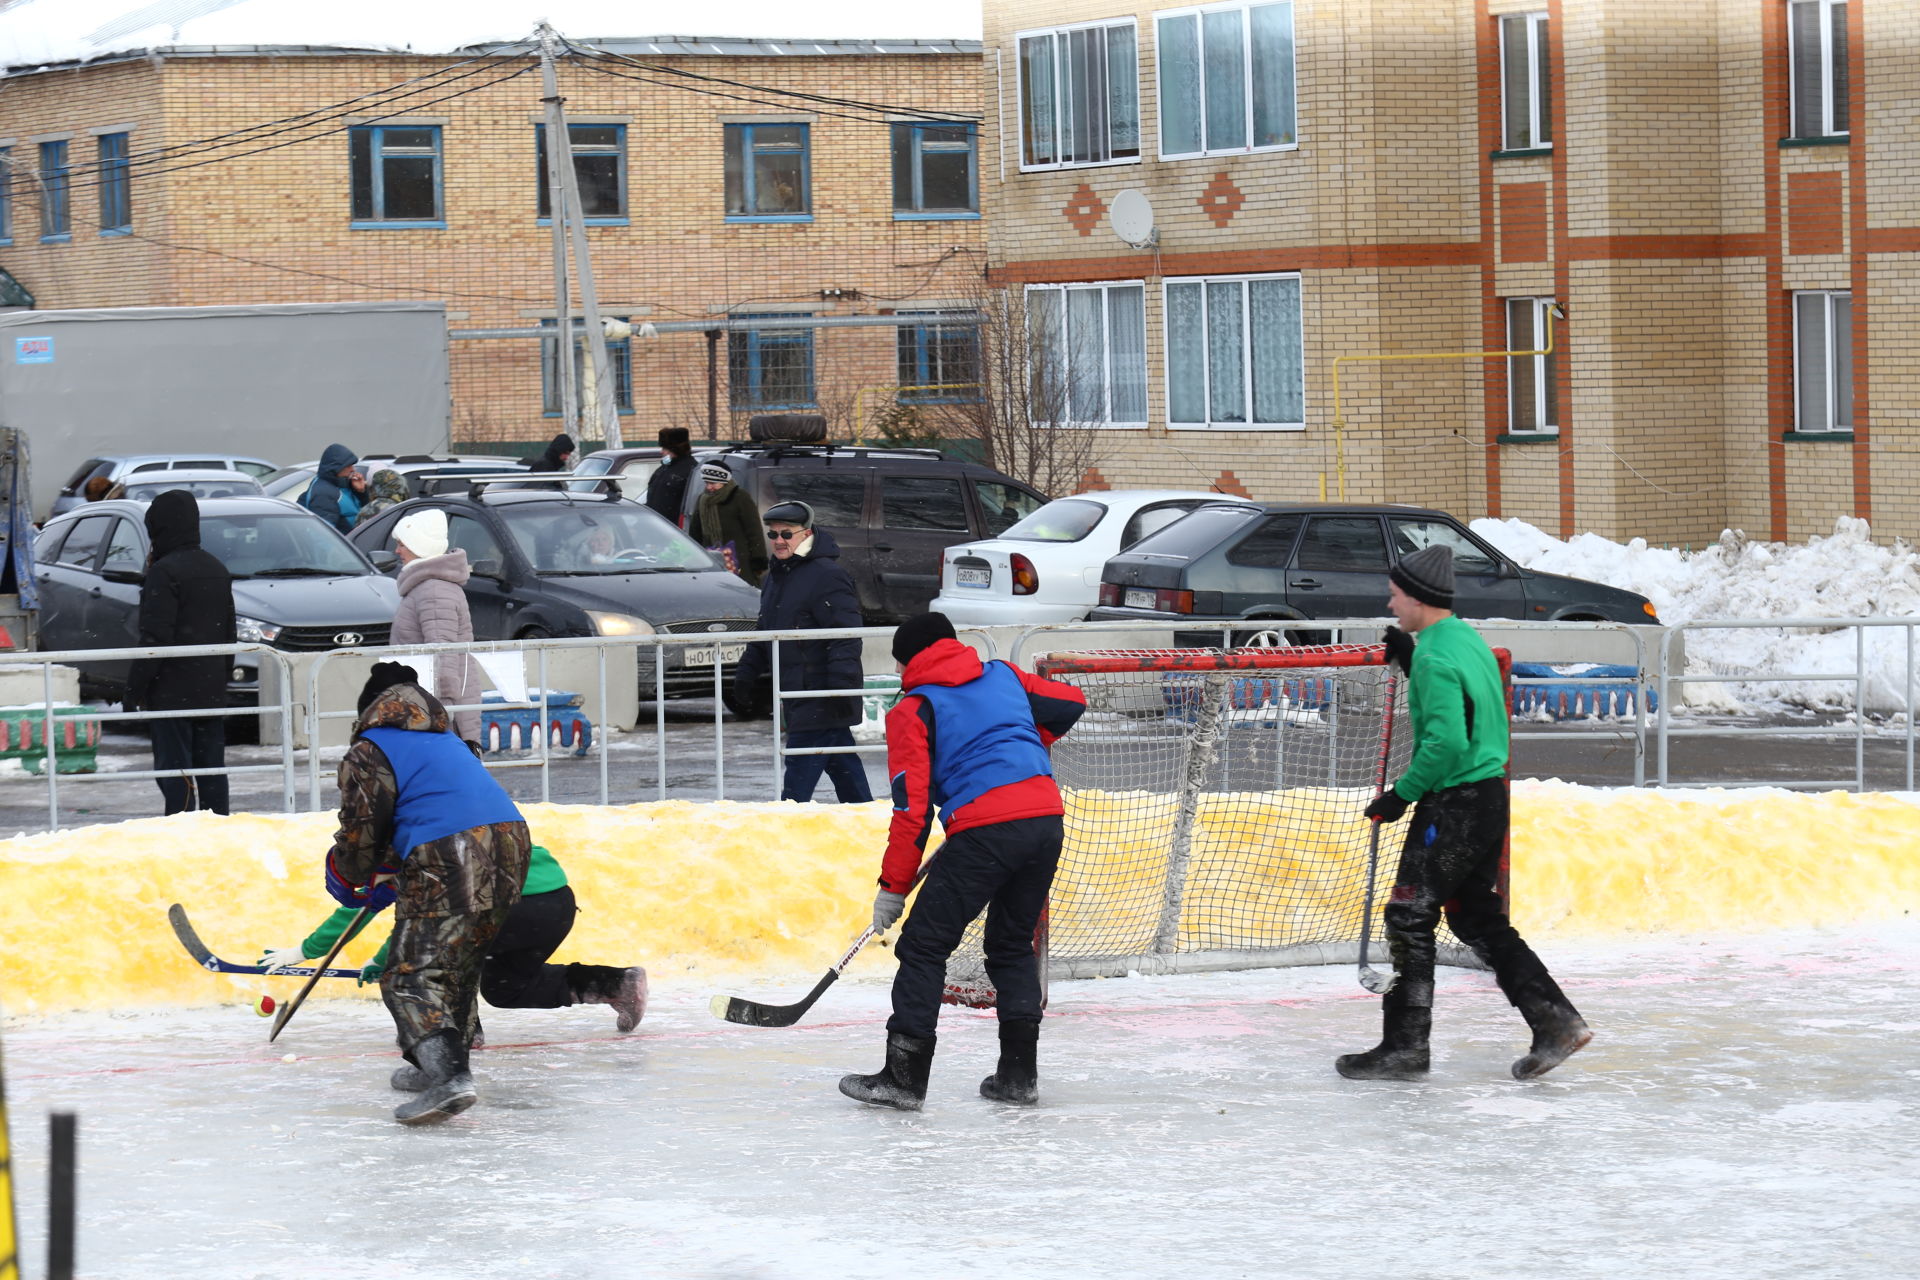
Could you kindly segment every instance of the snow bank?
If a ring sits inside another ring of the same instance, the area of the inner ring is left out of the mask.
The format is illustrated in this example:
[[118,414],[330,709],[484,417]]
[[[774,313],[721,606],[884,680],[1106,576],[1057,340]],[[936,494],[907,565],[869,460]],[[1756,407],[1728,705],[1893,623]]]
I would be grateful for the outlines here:
[[17,67],[98,58],[127,51],[174,46],[273,45],[351,48],[441,54],[476,45],[528,38],[541,18],[574,39],[677,35],[795,40],[870,39],[981,40],[982,22],[980,1],[901,7],[872,0],[839,0],[835,4],[799,7],[773,0],[737,0],[703,7],[696,13],[654,11],[617,0],[452,0],[330,0],[323,4],[293,3],[288,0],[180,0],[162,5],[146,0],[17,0],[0,12],[0,66]]
[[[1528,568],[1595,580],[1648,596],[1663,622],[1920,615],[1920,553],[1902,539],[1887,547],[1872,542],[1868,522],[1841,516],[1830,536],[1795,545],[1754,541],[1738,530],[1726,530],[1715,545],[1694,553],[1650,546],[1640,537],[1623,544],[1587,532],[1564,542],[1523,521],[1481,519],[1471,523],[1474,531]],[[1737,710],[1791,707],[1815,710],[1851,710],[1855,701],[1853,684],[1754,678],[1773,675],[1850,672],[1857,666],[1853,630],[1802,630],[1754,629],[1693,631],[1687,636],[1688,673],[1725,675],[1728,685],[1688,685],[1686,704],[1707,710]],[[1868,629],[1866,711],[1886,713],[1905,708],[1907,659],[1905,628]]]

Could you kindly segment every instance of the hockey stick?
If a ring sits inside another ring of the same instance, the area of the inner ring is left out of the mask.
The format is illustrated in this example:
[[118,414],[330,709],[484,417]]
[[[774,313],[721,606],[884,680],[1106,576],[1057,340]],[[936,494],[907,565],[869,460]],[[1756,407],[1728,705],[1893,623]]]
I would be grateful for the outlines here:
[[[714,1016],[741,1025],[771,1027],[793,1026],[838,978],[844,970],[878,931],[869,925],[803,999],[796,1003],[782,1006],[764,1004],[736,997],[715,995],[709,1004]],[[908,894],[925,878],[933,860],[929,858],[917,872]]]
[[[317,972],[312,966],[290,966],[272,969],[263,965],[246,965],[230,962],[215,956],[199,937],[179,903],[168,908],[168,917],[179,941],[198,965],[213,973],[305,977]],[[319,976],[335,978],[359,978],[360,970],[348,968],[319,969]]]
[[[1383,975],[1368,964],[1368,954],[1382,820],[1373,819],[1370,824],[1368,871],[1359,947],[1358,980],[1363,987],[1374,994],[1384,995],[1391,990],[1397,978],[1397,972],[1391,971]],[[1396,677],[1389,673],[1386,686],[1382,746],[1377,766],[1375,794],[1376,800],[1386,792],[1392,736],[1394,702],[1397,685]]]
[[359,910],[297,993],[279,1009],[269,1033],[269,1043],[273,1042],[343,948],[348,939],[355,935],[374,909],[370,905]]

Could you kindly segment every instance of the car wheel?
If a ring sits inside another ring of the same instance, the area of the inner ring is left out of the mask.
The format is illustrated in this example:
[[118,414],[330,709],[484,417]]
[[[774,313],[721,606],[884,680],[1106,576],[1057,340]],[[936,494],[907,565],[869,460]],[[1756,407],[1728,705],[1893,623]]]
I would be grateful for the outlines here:
[[553,633],[545,628],[536,626],[526,628],[520,631],[515,638],[522,640],[537,640],[552,638]]

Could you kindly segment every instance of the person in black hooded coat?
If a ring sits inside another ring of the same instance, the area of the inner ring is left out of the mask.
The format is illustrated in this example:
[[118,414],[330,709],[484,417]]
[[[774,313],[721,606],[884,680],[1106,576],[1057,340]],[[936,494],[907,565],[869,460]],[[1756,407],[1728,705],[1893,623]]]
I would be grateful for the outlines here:
[[552,439],[542,455],[529,463],[527,469],[533,472],[560,472],[569,470],[571,461],[576,449],[575,441],[567,433],[559,433]]
[[[217,558],[200,547],[200,517],[195,497],[183,489],[158,494],[144,515],[152,549],[139,601],[139,645],[149,647],[232,644],[237,637],[230,573]],[[203,657],[138,659],[130,667],[124,704],[130,710],[183,710],[225,707],[230,657],[215,655]],[[149,720],[155,769],[219,768],[224,764],[224,720],[220,717]],[[228,780],[223,774],[156,778],[168,815],[192,808],[228,813]]]
[[[814,528],[812,509],[804,502],[788,501],[769,507],[764,516],[773,555],[762,585],[757,631],[856,628],[864,624],[852,578],[838,560],[839,548],[829,531]],[[863,681],[862,642],[858,637],[780,641],[780,681],[782,690],[861,689]],[[857,693],[841,698],[791,699],[781,705],[787,748],[853,747],[850,727],[860,720],[861,700]],[[874,797],[858,754],[790,755],[786,761],[781,798],[809,802],[823,770],[829,776],[841,803],[865,803]],[[771,671],[770,641],[749,643],[734,671],[734,695],[739,706],[754,702],[760,679]]]

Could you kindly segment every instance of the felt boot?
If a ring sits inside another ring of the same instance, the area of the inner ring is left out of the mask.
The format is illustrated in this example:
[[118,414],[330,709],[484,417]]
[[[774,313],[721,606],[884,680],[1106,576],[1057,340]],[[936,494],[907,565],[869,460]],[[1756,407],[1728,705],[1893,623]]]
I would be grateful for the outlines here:
[[924,1103],[936,1041],[935,1037],[921,1038],[891,1031],[887,1039],[885,1064],[880,1072],[870,1075],[846,1075],[839,1083],[839,1089],[846,1096],[858,1101],[912,1111],[920,1110]]
[[995,1073],[983,1079],[980,1085],[980,1095],[990,1100],[1019,1105],[1034,1105],[1037,1101],[1037,1039],[1040,1023],[1032,1020],[999,1022],[1000,1055]]

